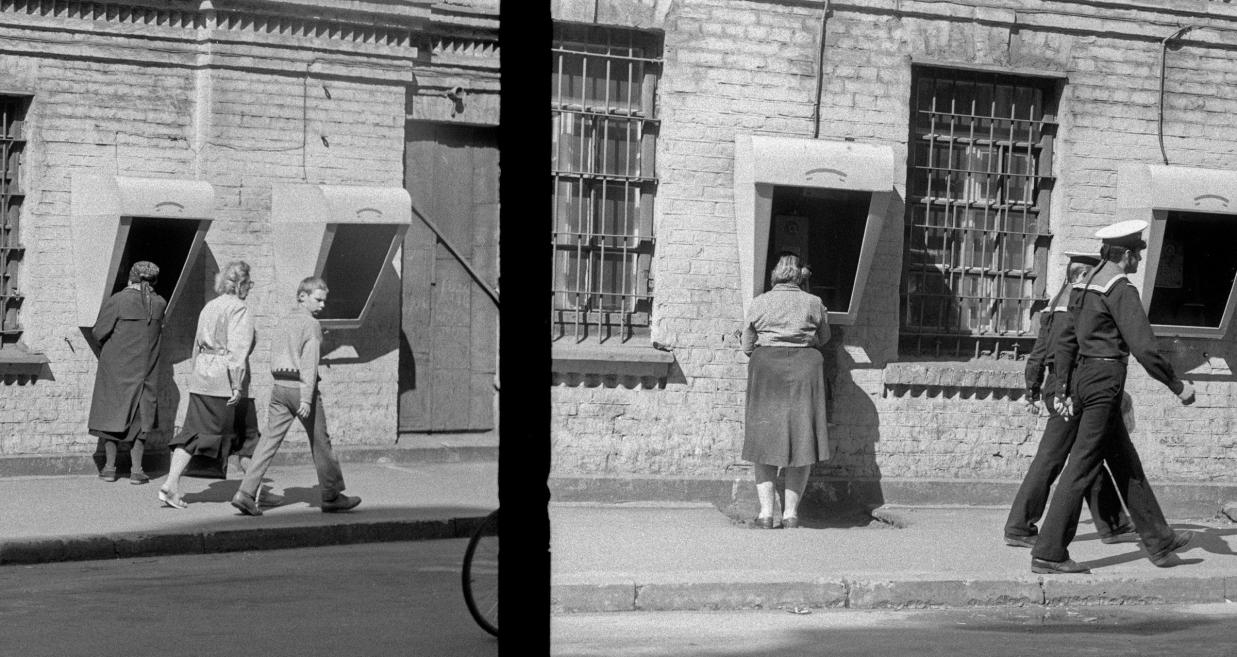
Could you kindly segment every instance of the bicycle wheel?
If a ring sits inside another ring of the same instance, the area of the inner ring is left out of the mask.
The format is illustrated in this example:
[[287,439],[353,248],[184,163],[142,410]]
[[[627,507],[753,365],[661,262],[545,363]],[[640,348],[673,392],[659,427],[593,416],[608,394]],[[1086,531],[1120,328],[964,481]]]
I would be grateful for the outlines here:
[[478,625],[487,632],[497,637],[499,624],[498,593],[499,511],[495,510],[488,515],[469,540],[464,557],[462,572],[462,587],[467,608]]

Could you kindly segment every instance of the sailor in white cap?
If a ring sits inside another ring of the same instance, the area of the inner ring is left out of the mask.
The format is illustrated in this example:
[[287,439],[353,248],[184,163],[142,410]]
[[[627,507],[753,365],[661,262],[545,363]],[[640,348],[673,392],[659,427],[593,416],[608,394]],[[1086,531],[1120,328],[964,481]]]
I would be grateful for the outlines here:
[[[1036,543],[1038,530],[1036,524],[1042,517],[1052,485],[1062,470],[1076,437],[1079,416],[1063,417],[1058,411],[1053,393],[1058,389],[1053,364],[1056,343],[1064,332],[1073,330],[1073,316],[1068,311],[1069,292],[1072,285],[1081,285],[1099,259],[1094,254],[1066,253],[1070,260],[1066,267],[1066,276],[1060,289],[1040,314],[1040,329],[1025,368],[1026,390],[1029,410],[1038,414],[1041,390],[1046,390],[1043,401],[1050,414],[1035,455],[1013,500],[1004,530],[1004,541],[1009,546],[1030,548]],[[1097,531],[1105,544],[1137,541],[1138,537],[1125,511],[1110,476],[1102,469],[1085,496]]]
[[1058,380],[1056,394],[1065,415],[1077,408],[1079,429],[1032,553],[1032,572],[1047,574],[1090,572],[1069,558],[1068,545],[1075,536],[1083,498],[1106,461],[1124,498],[1143,546],[1153,564],[1163,567],[1179,564],[1173,553],[1188,547],[1193,533],[1170,529],[1146,477],[1140,459],[1120,418],[1128,358],[1132,354],[1152,377],[1167,385],[1187,406],[1195,401],[1193,387],[1176,376],[1170,363],[1156,351],[1155,339],[1137,291],[1125,275],[1136,271],[1145,243],[1140,236],[1148,222],[1136,220],[1122,222],[1100,229],[1095,236],[1101,239],[1100,264],[1088,277],[1084,286],[1072,290],[1069,308],[1074,317],[1074,332],[1060,336],[1053,359]]

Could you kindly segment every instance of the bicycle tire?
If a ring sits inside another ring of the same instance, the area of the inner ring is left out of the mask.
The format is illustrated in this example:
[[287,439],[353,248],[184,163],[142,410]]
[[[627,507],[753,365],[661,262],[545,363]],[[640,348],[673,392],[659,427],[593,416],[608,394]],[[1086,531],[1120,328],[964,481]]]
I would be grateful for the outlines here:
[[495,510],[486,517],[470,538],[465,552],[461,574],[462,588],[466,605],[470,614],[478,625],[489,634],[497,637],[499,632],[498,599],[498,587],[499,511]]

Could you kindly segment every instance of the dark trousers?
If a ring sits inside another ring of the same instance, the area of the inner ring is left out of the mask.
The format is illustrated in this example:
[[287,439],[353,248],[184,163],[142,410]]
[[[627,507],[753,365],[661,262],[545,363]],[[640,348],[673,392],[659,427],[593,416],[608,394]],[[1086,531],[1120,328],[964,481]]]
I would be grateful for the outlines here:
[[1118,491],[1123,498],[1145,549],[1152,555],[1168,547],[1173,537],[1144,472],[1141,462],[1121,418],[1120,406],[1126,378],[1126,365],[1120,361],[1084,359],[1075,372],[1073,393],[1076,411],[1080,409],[1077,436],[1052,499],[1038,539],[1032,551],[1034,557],[1051,561],[1069,560],[1068,546],[1075,536],[1082,503],[1106,460]]
[[[1080,418],[1077,414],[1067,421],[1057,411],[1053,397],[1049,394],[1044,401],[1049,413],[1049,418],[1035,455],[1013,501],[1004,531],[1007,536],[1028,537],[1038,533],[1036,524],[1042,516],[1047,503],[1051,486],[1061,472],[1076,438]],[[1108,473],[1102,469],[1085,496],[1094,523],[1101,538],[1128,531],[1129,522],[1112,480]]]

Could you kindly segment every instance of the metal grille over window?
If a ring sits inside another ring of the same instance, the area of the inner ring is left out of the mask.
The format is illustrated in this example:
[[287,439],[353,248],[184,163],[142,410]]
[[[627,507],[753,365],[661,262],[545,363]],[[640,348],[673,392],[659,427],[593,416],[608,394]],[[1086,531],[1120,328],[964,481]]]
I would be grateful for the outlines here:
[[20,291],[18,273],[24,251],[20,241],[20,216],[24,193],[22,171],[26,141],[25,119],[29,100],[16,96],[0,96],[0,349],[16,343],[21,333],[19,314],[23,296]]
[[653,199],[656,187],[654,160],[657,126],[654,99],[660,67],[661,37],[650,33],[586,25],[556,24],[553,47],[552,150],[551,159],[553,210],[552,330],[554,339],[625,342],[648,328],[653,282],[649,273],[653,248]]
[[900,349],[906,355],[1015,358],[1029,350],[1037,332],[1032,313],[1042,305],[1047,248],[1050,242],[1048,211],[1052,185],[1051,166],[1057,95],[1054,81],[977,72],[917,67],[914,74],[908,172],[904,272],[902,283]]

